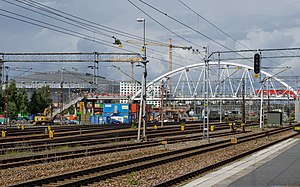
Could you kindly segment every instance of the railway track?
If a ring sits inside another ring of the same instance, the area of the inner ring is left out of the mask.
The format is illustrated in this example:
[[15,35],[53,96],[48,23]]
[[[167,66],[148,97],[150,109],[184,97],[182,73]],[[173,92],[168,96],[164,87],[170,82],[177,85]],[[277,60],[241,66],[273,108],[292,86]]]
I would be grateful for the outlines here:
[[[207,152],[228,147],[233,144],[227,140],[217,142],[178,150],[144,157],[125,161],[124,161],[102,166],[67,173],[49,177],[37,180],[25,182],[21,184],[17,184],[12,186],[35,186],[39,185],[48,186],[78,186],[90,184],[110,178],[128,173],[145,169],[182,159]],[[291,129],[291,127],[284,127],[286,128],[277,129],[266,132],[263,132],[252,135],[247,135],[239,138],[238,143],[241,143],[265,137],[266,135],[270,136],[276,134],[287,131]]]
[[[153,147],[162,145],[162,141],[167,141],[168,144],[172,144],[180,142],[193,141],[202,139],[202,135],[198,135],[190,137],[183,137],[181,136],[172,138],[168,138],[161,140],[152,141],[144,142],[134,142],[115,145],[111,145],[101,146],[90,148],[84,148],[76,150],[64,151],[63,152],[47,153],[29,156],[25,156],[14,158],[4,159],[0,160],[0,169],[4,169],[34,164],[49,162],[53,162],[53,161],[70,159],[89,156],[103,154],[116,152],[136,149]],[[219,133],[215,133],[211,134],[211,138],[233,135],[237,135],[242,133],[236,132],[223,132]]]
[[186,182],[196,177],[208,172],[225,165],[233,162],[240,159],[250,155],[254,153],[276,144],[282,141],[293,137],[297,135],[298,134],[294,134],[289,136],[259,147],[255,149],[249,150],[251,151],[244,152],[235,156],[219,162],[212,164],[202,168],[185,174],[171,179],[158,184],[153,187],[164,187],[169,186],[167,187],[177,186]]
[[[137,130],[131,129],[120,129],[122,130],[117,130],[98,132],[93,131],[85,134],[80,131],[73,132],[73,131],[68,134],[70,136],[62,137],[57,137],[53,139],[45,138],[48,136],[43,134],[44,138],[42,139],[14,142],[1,142],[0,156],[10,152],[22,152],[27,151],[34,152],[52,149],[59,147],[63,147],[88,146],[97,144],[101,144],[120,141],[128,141],[136,138],[137,134]],[[169,126],[157,129],[157,130],[147,128],[147,138],[152,139],[162,137],[167,137],[179,135],[187,135],[199,132],[200,128],[200,124],[190,124],[186,126],[184,133],[180,131],[178,125],[174,126]],[[228,125],[224,123],[216,124],[215,130],[219,130],[228,129]]]

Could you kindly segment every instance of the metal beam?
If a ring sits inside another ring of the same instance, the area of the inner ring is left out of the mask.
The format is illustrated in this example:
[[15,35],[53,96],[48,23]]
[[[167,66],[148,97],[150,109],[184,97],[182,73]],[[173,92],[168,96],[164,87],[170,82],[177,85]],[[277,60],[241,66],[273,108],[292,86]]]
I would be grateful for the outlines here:
[[142,56],[138,53],[100,53],[96,52],[90,53],[79,53],[73,52],[75,53],[0,53],[0,60],[3,62],[41,62],[39,63],[48,62],[138,62],[142,61]]

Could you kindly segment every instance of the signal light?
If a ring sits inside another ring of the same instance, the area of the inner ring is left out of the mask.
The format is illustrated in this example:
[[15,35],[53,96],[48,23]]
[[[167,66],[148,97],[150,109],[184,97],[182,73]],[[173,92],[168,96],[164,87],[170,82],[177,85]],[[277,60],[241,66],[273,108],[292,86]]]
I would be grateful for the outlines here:
[[254,72],[255,74],[259,74],[260,72],[260,60],[261,62],[260,54],[256,53],[254,56]]

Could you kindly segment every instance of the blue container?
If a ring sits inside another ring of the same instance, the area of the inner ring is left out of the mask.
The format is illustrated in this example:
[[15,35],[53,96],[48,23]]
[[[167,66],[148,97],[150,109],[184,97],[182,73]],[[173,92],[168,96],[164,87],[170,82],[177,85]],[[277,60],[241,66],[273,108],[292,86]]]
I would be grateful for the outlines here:
[[106,113],[113,113],[114,112],[114,108],[115,104],[104,104],[103,112]]
[[110,124],[111,119],[110,116],[106,116],[106,124]]
[[117,106],[118,112],[122,114],[122,113],[127,114],[131,112],[131,105],[129,104],[118,104]]
[[106,117],[102,116],[99,116],[99,124],[107,124],[106,121]]
[[99,116],[94,116],[94,124],[99,124]]
[[90,116],[90,120],[91,124],[95,124],[94,120],[95,122],[95,116]]

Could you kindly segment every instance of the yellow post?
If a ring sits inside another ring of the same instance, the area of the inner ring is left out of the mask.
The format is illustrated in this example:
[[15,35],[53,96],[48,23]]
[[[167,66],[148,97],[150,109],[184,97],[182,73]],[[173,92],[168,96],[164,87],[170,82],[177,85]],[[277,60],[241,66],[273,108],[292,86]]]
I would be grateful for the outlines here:
[[6,137],[6,133],[7,131],[2,130],[2,138],[5,138]]
[[181,131],[184,131],[184,124],[181,124]]
[[245,132],[245,123],[241,123],[242,132]]
[[233,130],[231,121],[229,124],[231,132]]
[[21,128],[23,131],[25,127],[24,126],[23,124]]
[[47,126],[49,133],[51,130],[51,126],[49,125]]
[[50,130],[49,133],[49,137],[51,140],[54,136],[54,130]]
[[156,130],[157,129],[157,125],[154,125],[154,129]]
[[213,125],[211,125],[210,128],[211,131],[214,131],[215,130],[215,126]]
[[18,124],[17,128],[20,129],[20,124]]

